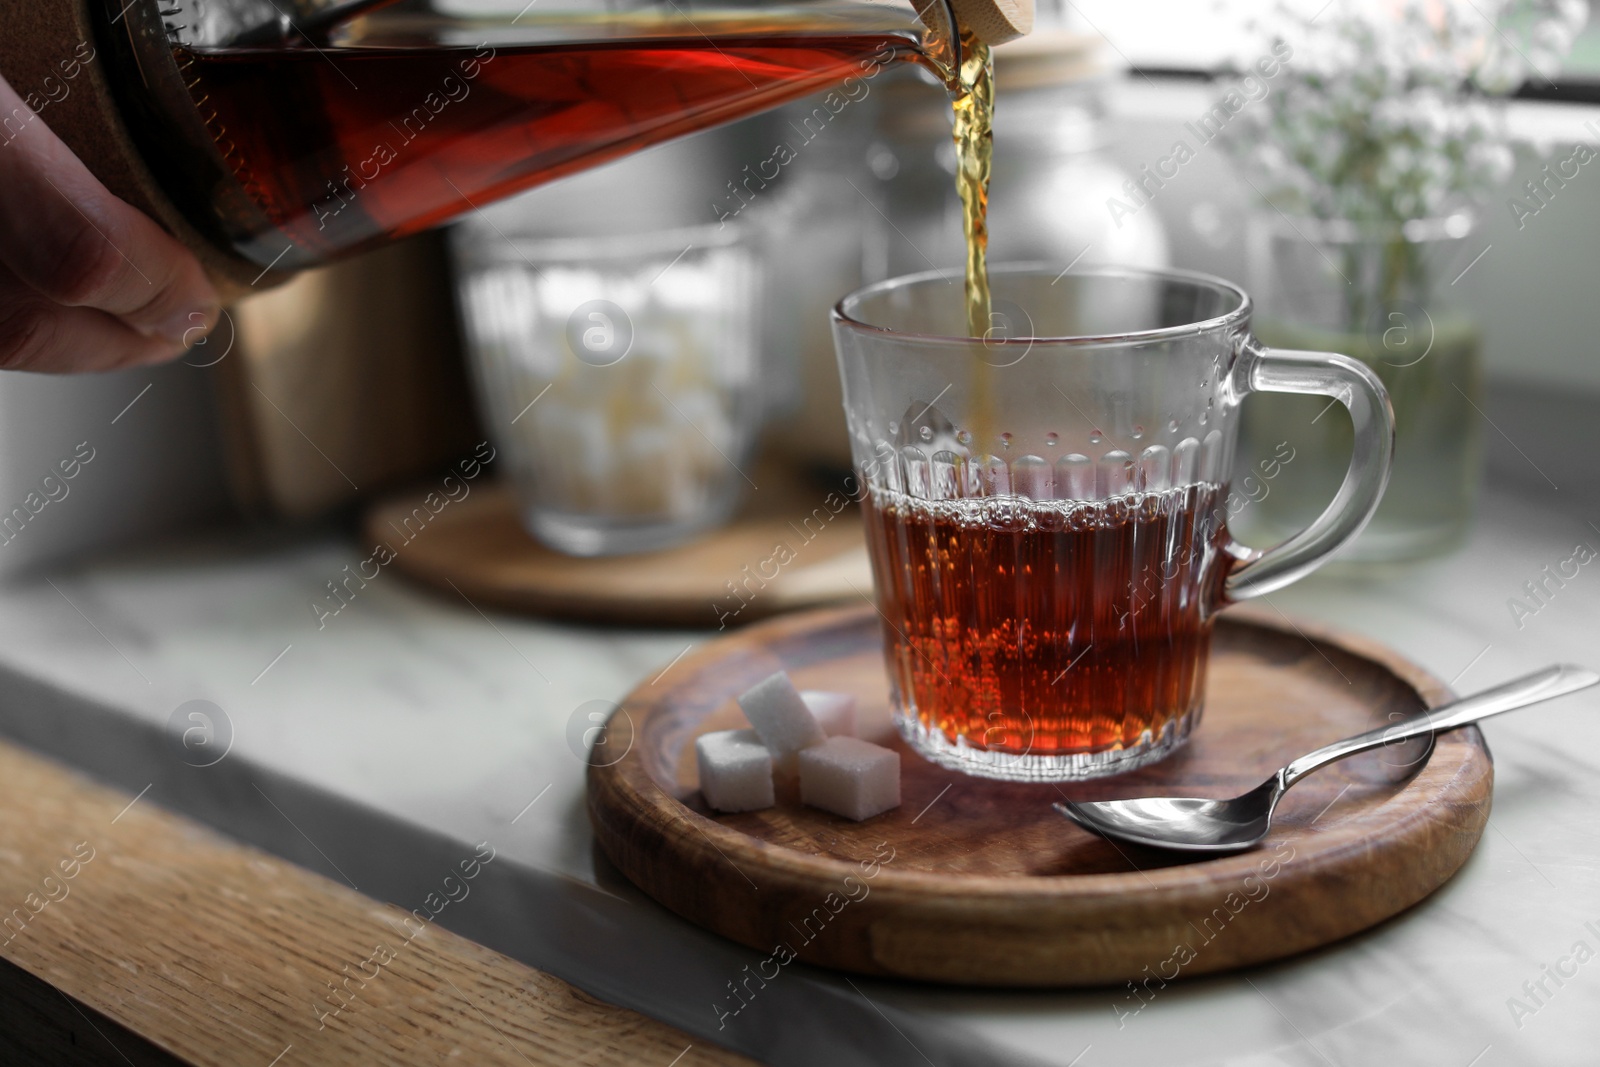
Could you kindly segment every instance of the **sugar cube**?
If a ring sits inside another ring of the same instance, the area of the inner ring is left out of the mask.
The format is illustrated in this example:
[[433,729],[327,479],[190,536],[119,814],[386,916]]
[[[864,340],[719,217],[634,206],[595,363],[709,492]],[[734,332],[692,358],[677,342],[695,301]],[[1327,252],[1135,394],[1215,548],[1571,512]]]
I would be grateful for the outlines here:
[[807,690],[800,694],[805,703],[828,736],[857,736],[856,698],[852,694],[839,692]]
[[696,741],[696,752],[701,790],[708,804],[715,809],[728,812],[753,811],[773,806],[775,801],[770,754],[754,730],[742,729],[715,732],[702,735]]
[[824,741],[824,732],[785,672],[779,671],[738,696],[738,703],[770,753],[775,767],[787,771],[794,770],[796,756],[801,750]]
[[892,750],[852,737],[834,737],[800,752],[798,759],[801,798],[803,803],[858,821],[866,819],[898,806],[900,802],[900,756]]

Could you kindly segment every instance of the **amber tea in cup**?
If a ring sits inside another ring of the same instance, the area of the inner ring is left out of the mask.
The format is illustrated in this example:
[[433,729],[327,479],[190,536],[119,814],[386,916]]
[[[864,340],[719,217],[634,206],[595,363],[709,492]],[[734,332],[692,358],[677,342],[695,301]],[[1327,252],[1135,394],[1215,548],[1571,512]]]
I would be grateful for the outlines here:
[[[983,340],[966,336],[959,285],[938,273],[893,280],[852,293],[835,308],[834,327],[855,463],[859,470],[897,728],[915,749],[938,764],[993,778],[1046,781],[1098,777],[1157,761],[1185,741],[1201,714],[1213,620],[1226,603],[1269,592],[1306,574],[1359,531],[1376,507],[1387,478],[1393,430],[1387,397],[1373,374],[1343,355],[1266,349],[1249,334],[1249,297],[1229,283],[1195,274],[1105,269],[1062,274],[1045,268],[1015,267],[991,271],[995,326]],[[1357,438],[1345,482],[1325,512],[1308,529],[1265,553],[1237,544],[1227,534],[1225,502],[1241,401],[1256,390],[1319,394],[1349,407]]]

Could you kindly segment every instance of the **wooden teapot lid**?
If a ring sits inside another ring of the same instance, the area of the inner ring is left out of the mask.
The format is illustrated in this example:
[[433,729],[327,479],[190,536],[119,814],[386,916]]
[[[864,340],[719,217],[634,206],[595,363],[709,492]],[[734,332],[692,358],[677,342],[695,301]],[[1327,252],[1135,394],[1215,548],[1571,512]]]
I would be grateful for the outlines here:
[[[1034,22],[1034,0],[950,0],[950,4],[960,25],[991,46],[998,45],[1031,33]],[[943,15],[934,10],[943,0],[913,0],[920,16],[931,25],[942,25]]]

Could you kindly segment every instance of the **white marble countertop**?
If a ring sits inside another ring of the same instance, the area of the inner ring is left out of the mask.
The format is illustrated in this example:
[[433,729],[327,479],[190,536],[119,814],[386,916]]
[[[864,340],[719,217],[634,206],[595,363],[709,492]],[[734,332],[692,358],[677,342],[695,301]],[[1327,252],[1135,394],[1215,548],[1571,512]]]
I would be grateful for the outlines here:
[[[234,834],[408,908],[421,907],[447,867],[487,839],[498,857],[467,899],[448,905],[436,921],[604,996],[771,1063],[1045,1063],[1093,1065],[1423,1063],[1456,1066],[1595,1064],[1600,1042],[1600,695],[1588,693],[1485,725],[1498,774],[1493,817],[1477,852],[1453,881],[1417,908],[1369,933],[1289,963],[1171,985],[1135,1017],[1118,1019],[1123,992],[999,993],[857,979],[791,966],[720,1032],[713,1006],[744,965],[760,957],[681,922],[597,865],[583,807],[583,761],[567,744],[569,720],[591,701],[616,699],[707,635],[589,628],[480,612],[383,572],[320,629],[309,602],[363,554],[352,538],[324,536],[203,539],[15,581],[0,591],[0,732]],[[1450,559],[1367,580],[1320,576],[1271,597],[1278,609],[1382,639],[1467,691],[1558,659],[1600,664],[1600,562],[1584,566],[1519,625],[1507,603],[1581,542],[1600,550],[1600,533],[1581,501],[1546,492],[1541,501],[1490,494],[1469,547]],[[213,767],[178,743],[168,720],[188,700],[214,701],[231,727],[232,747]],[[306,990],[307,1046],[312,1048],[320,990]],[[329,953],[330,980],[344,962]]]

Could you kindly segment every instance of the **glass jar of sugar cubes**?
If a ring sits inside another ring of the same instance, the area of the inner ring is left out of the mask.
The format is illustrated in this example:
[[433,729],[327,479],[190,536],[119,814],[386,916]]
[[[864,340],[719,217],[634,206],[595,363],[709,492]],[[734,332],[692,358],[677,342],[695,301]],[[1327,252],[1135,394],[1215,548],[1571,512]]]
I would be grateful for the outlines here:
[[548,237],[529,234],[536,222],[512,203],[473,216],[451,233],[459,306],[482,416],[505,465],[528,533],[552,548],[580,557],[639,552],[669,547],[726,521],[742,498],[762,411],[758,370],[762,274],[754,230],[733,223],[651,232],[623,232],[601,237]]

